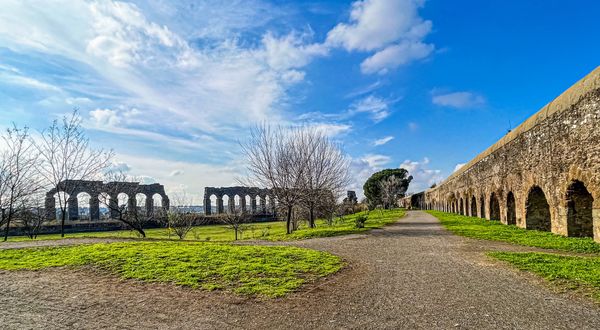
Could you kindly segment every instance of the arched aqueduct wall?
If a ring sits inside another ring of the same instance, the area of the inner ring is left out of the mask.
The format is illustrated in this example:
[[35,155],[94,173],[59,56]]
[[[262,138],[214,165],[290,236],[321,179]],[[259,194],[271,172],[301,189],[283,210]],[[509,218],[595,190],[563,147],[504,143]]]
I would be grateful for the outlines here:
[[[600,242],[600,66],[515,129],[475,158],[436,187],[425,191],[425,197],[422,201],[424,208],[442,210],[490,219],[496,219],[506,224],[514,224],[523,228],[550,230],[554,233],[567,236],[593,236],[595,240]],[[549,218],[548,227],[544,227],[544,218]]]
[[[269,189],[263,189],[255,187],[249,187],[237,186],[235,187],[206,187],[204,194],[204,205],[205,215],[217,214],[221,214],[225,213],[223,199],[224,195],[228,197],[228,204],[229,212],[232,212],[236,206],[235,203],[235,196],[239,197],[241,211],[248,211],[254,214],[258,213],[265,214],[274,214],[275,200]],[[216,209],[212,210],[211,200],[211,196],[216,196]],[[246,204],[246,197],[250,197],[249,211]],[[267,197],[269,197],[269,205],[267,205]],[[257,196],[259,198],[259,202],[257,206]]]
[[137,182],[114,182],[104,183],[100,181],[72,180],[67,180],[62,182],[58,185],[58,189],[52,189],[46,193],[45,207],[46,217],[49,221],[56,219],[56,203],[55,194],[62,192],[69,192],[67,203],[67,212],[69,220],[78,220],[79,216],[79,205],[77,196],[81,193],[87,193],[90,197],[89,204],[91,221],[98,221],[100,218],[100,201],[99,196],[102,194],[108,194],[110,203],[116,205],[110,209],[110,218],[116,218],[115,209],[119,194],[123,193],[128,196],[127,208],[132,209],[137,208],[136,194],[144,194],[147,198],[144,206],[149,214],[154,208],[153,196],[156,194],[160,195],[162,199],[162,207],[167,210],[169,209],[169,199],[165,192],[163,185],[157,183],[144,185]]

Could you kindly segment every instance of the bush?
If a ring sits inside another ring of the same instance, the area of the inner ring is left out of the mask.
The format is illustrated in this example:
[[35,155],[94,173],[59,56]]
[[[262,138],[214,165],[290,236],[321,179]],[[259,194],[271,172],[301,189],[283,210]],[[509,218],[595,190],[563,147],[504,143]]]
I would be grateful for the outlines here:
[[358,228],[364,228],[365,226],[366,221],[368,220],[368,216],[363,214],[356,217],[355,222],[355,227]]

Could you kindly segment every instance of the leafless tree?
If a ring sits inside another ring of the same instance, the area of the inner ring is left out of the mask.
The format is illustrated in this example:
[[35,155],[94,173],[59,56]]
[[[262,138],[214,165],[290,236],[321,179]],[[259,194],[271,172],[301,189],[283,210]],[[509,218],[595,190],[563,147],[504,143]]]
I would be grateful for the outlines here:
[[302,194],[301,201],[304,206],[308,209],[308,221],[311,228],[315,228],[315,211],[324,207],[331,207],[330,212],[335,211],[335,203],[345,187],[347,187],[350,181],[349,172],[349,162],[347,158],[343,153],[338,145],[332,141],[324,133],[312,128],[303,128],[301,133],[295,141],[302,153],[301,157],[305,160],[306,167],[303,173],[303,177],[301,190]]
[[171,200],[173,204],[168,210],[166,215],[168,227],[173,230],[182,241],[188,233],[192,230],[194,225],[199,224],[200,217],[193,213],[190,208],[192,204],[191,199],[184,193],[174,195],[173,199]]
[[238,234],[242,232],[246,224],[252,221],[252,216],[248,212],[236,209],[230,212],[226,213],[220,215],[219,220],[229,228],[234,230],[235,236],[235,240],[238,240]]
[[[146,237],[145,228],[152,223],[160,223],[166,219],[166,212],[161,208],[152,210],[148,210],[144,207],[136,207],[135,201],[129,201],[135,196],[128,196],[127,203],[119,204],[119,200],[111,200],[111,196],[107,194],[100,194],[99,199],[100,204],[106,206],[114,219],[123,223],[131,229],[138,233],[140,237]],[[109,172],[105,174],[105,180],[112,183],[113,191],[125,191],[129,183],[139,181],[134,177],[122,172]]]
[[402,191],[402,181],[395,176],[391,176],[379,182],[381,194],[381,198],[383,202],[383,206],[386,210],[393,207],[396,206],[397,202],[401,195]]
[[82,119],[77,110],[70,115],[64,116],[61,121],[55,120],[47,130],[41,132],[40,141],[36,144],[39,155],[43,161],[39,169],[39,173],[50,187],[64,192],[58,195],[58,201],[61,212],[61,236],[64,237],[64,227],[67,214],[67,204],[69,196],[75,192],[76,186],[72,185],[61,186],[66,180],[90,180],[98,177],[102,170],[106,169],[114,153],[103,149],[94,149],[90,146],[89,141],[81,126]]
[[40,191],[41,187],[41,182],[35,170],[38,160],[38,154],[33,151],[34,147],[27,128],[20,129],[13,125],[13,128],[8,129],[2,137],[5,149],[0,156],[0,198],[1,218],[0,225],[5,224],[5,231],[4,240],[7,240],[12,220],[17,210],[17,206],[23,204],[26,199]]
[[306,158],[303,158],[305,150],[301,150],[300,145],[294,142],[304,133],[299,129],[286,129],[281,127],[273,128],[263,125],[252,130],[248,141],[241,146],[247,158],[247,164],[250,175],[250,182],[260,186],[270,188],[280,208],[284,210],[286,217],[286,230],[288,234],[294,230],[292,220],[293,208],[299,204],[302,196],[301,188],[304,177],[303,172],[306,168]]
[[24,233],[31,239],[36,239],[42,228],[42,227],[47,220],[44,206],[39,202],[43,200],[43,196],[40,194],[34,195],[29,198],[22,201],[16,213],[16,221],[20,226]]

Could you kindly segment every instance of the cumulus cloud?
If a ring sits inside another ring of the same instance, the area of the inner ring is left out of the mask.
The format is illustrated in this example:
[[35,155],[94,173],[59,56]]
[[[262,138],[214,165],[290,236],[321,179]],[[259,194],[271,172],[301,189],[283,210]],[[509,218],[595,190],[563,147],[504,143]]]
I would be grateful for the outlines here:
[[113,162],[107,167],[105,171],[108,172],[127,173],[131,171],[131,166],[125,162],[116,161],[114,162]]
[[393,137],[395,136],[387,136],[376,140],[373,142],[374,146],[380,146],[386,144],[395,138]]
[[425,43],[423,39],[430,33],[432,26],[431,21],[423,20],[419,15],[418,11],[424,4],[424,0],[399,0],[395,1],[379,0],[361,0],[353,3],[350,15],[349,22],[337,24],[327,35],[326,44],[333,46],[339,46],[344,48],[348,51],[375,51],[375,54],[366,59],[361,65],[362,73],[384,73],[399,66],[427,57],[434,49],[434,45]]
[[430,169],[429,166],[430,160],[426,157],[421,161],[417,161],[405,160],[399,167],[406,169],[413,178],[410,184],[409,189],[410,192],[419,192],[428,189],[432,185],[441,181],[443,177],[440,170],[434,169]]
[[456,165],[453,172],[456,172],[462,168],[466,163],[460,163]]
[[363,189],[363,185],[370,176],[374,173],[381,170],[390,163],[391,159],[389,156],[378,154],[368,154],[361,157],[353,158],[350,163],[350,170],[352,181],[347,189],[356,191],[359,198],[364,197]]
[[367,154],[360,158],[361,160],[365,162],[372,168],[381,168],[386,165],[390,163],[391,159],[389,156],[378,154]]
[[486,101],[484,97],[480,95],[470,92],[456,92],[441,94],[436,94],[434,90],[434,94],[432,96],[432,103],[436,105],[455,108],[459,109],[463,109],[479,107],[485,105]]

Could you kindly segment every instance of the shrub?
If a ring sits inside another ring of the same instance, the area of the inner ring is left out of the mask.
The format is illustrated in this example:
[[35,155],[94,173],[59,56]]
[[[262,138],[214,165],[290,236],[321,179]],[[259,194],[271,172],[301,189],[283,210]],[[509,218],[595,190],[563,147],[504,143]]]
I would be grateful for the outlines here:
[[355,227],[358,228],[364,228],[365,226],[366,221],[368,220],[368,216],[363,214],[356,217],[355,222]]

